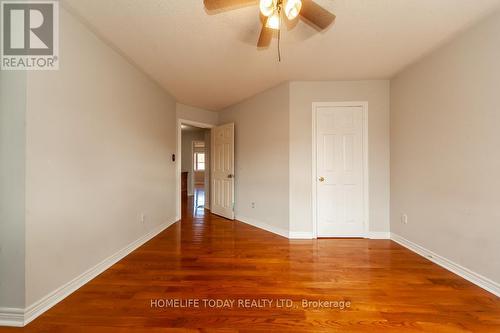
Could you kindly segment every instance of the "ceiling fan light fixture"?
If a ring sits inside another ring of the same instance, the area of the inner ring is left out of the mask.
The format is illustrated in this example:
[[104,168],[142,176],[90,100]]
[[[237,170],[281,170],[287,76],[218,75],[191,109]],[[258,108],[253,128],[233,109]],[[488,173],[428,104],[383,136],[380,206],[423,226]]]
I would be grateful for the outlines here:
[[260,4],[259,5],[261,13],[265,16],[268,17],[272,15],[275,9],[275,0],[260,0]]
[[302,1],[300,0],[287,0],[286,2],[285,9],[285,13],[288,19],[291,20],[295,19],[299,14],[302,6]]
[[267,23],[267,27],[272,29],[279,30],[280,28],[280,18],[279,11],[277,8],[269,18],[268,17]]

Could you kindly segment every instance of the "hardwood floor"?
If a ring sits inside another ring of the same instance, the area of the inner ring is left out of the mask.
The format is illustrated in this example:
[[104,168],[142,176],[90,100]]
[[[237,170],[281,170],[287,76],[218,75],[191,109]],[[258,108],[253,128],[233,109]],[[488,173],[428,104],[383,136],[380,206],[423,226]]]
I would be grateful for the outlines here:
[[[339,239],[292,241],[239,222],[233,222],[205,213],[202,207],[194,208],[192,203],[183,206],[183,219],[153,239],[22,329],[0,328],[0,332],[155,332],[212,331],[231,332],[235,331],[330,332],[500,332],[500,299],[389,240]],[[200,307],[174,308],[163,306],[163,302],[168,299],[193,300],[209,299],[236,300],[231,308],[205,308],[200,300]],[[303,299],[310,301],[321,300],[332,301],[331,306],[340,305],[333,301],[350,301],[349,308],[303,308]],[[243,300],[259,300],[264,307],[243,307]],[[285,306],[289,299],[293,302],[293,307],[278,307],[280,300]],[[158,307],[150,307],[153,301]]]

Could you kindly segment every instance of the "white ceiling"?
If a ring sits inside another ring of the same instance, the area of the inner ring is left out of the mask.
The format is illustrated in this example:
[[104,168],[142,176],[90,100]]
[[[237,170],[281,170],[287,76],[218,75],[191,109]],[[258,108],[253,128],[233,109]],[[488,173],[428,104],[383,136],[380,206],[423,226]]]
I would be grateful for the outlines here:
[[282,34],[282,63],[277,62],[276,39],[268,50],[257,50],[256,45],[260,28],[258,6],[247,7],[210,16],[205,10],[202,0],[65,0],[67,8],[78,15],[103,38],[111,43],[182,103],[211,110],[219,110],[287,80],[334,80],[379,79],[389,78],[458,32],[484,16],[500,5],[500,0],[315,0],[321,5],[338,15],[335,24],[323,33],[319,33],[301,21],[292,29]]

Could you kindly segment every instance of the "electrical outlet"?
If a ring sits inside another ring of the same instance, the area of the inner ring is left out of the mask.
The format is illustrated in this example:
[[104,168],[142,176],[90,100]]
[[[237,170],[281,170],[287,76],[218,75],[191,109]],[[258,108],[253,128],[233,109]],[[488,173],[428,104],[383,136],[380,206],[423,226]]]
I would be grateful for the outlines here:
[[255,207],[255,202],[252,202],[251,205],[252,209],[256,208]]
[[401,217],[401,223],[404,224],[408,224],[408,218],[407,214],[402,214]]
[[145,213],[141,213],[140,216],[140,220],[142,224],[144,224],[146,219],[146,217]]

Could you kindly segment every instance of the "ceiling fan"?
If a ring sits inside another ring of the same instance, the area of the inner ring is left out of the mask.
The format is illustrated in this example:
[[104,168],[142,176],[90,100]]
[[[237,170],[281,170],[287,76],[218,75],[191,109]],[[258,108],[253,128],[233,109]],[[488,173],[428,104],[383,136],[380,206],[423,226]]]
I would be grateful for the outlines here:
[[311,0],[204,0],[205,8],[209,11],[225,10],[259,3],[260,12],[264,18],[261,31],[257,45],[260,48],[269,46],[273,35],[273,31],[277,30],[279,39],[281,29],[283,25],[283,17],[291,21],[299,17],[303,19],[307,23],[320,31],[326,29],[335,19],[335,15],[331,13]]

